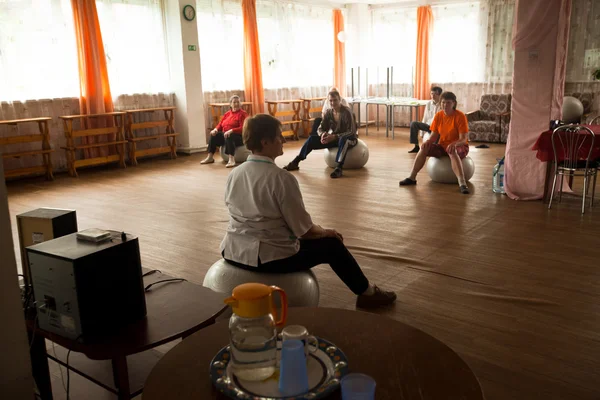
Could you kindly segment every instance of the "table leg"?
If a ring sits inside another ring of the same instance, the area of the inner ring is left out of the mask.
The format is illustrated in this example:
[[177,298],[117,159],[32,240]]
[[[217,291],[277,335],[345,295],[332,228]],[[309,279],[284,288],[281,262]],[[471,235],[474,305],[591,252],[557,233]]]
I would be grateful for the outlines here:
[[377,107],[376,118],[376,130],[379,131],[379,105],[375,106]]
[[[45,339],[41,336],[35,336],[30,350],[30,354],[32,366],[32,373],[38,388],[40,395],[43,400],[51,400],[53,399],[50,375],[47,356],[46,358],[46,350]],[[31,331],[28,332],[30,344],[32,335]]]
[[115,385],[118,391],[118,400],[128,400],[131,398],[130,393],[129,377],[128,374],[127,361],[125,356],[119,357],[112,360],[113,376]]
[[365,110],[366,108],[366,136],[368,136],[369,117],[369,111],[368,109],[369,103],[366,103]]
[[386,139],[389,135],[389,123],[390,119],[389,112],[390,107],[387,104],[386,106]]
[[394,106],[392,105],[390,105],[391,113],[391,125],[392,137],[393,141],[395,139],[394,126]]

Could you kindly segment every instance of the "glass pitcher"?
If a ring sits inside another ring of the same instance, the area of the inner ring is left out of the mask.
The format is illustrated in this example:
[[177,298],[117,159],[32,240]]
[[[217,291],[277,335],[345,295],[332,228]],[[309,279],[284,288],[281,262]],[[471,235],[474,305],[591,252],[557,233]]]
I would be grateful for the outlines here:
[[[251,381],[260,381],[268,378],[276,371],[277,347],[277,332],[276,328],[284,325],[287,317],[287,295],[283,290],[275,286],[269,286],[257,283],[246,283],[238,286],[234,289],[231,297],[225,299],[225,303],[232,307],[233,313],[229,323],[232,371],[239,379]],[[277,291],[281,298],[281,308],[278,321],[276,320],[277,314],[273,295]]]

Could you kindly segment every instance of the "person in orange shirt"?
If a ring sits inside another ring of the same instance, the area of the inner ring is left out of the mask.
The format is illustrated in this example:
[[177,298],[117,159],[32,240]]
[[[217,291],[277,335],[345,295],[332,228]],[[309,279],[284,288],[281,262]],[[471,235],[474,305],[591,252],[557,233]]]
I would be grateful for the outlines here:
[[208,154],[207,158],[200,162],[204,164],[214,163],[214,154],[219,146],[225,146],[225,152],[228,156],[228,162],[225,167],[230,168],[236,165],[235,156],[234,158],[236,147],[243,146],[242,133],[244,122],[248,115],[241,107],[240,97],[235,95],[230,98],[230,110],[226,112],[217,126],[210,133],[210,137],[208,145]]
[[464,113],[456,109],[457,100],[455,94],[451,92],[444,92],[441,96],[441,110],[434,117],[431,127],[431,136],[422,146],[416,157],[411,174],[408,178],[399,182],[400,186],[404,186],[417,185],[416,177],[418,173],[423,167],[428,157],[433,157],[440,158],[446,156],[450,157],[453,170],[458,179],[460,191],[464,194],[469,194],[469,190],[466,184],[463,168],[461,160],[465,158],[469,151],[467,135],[468,133],[468,124],[467,119]]

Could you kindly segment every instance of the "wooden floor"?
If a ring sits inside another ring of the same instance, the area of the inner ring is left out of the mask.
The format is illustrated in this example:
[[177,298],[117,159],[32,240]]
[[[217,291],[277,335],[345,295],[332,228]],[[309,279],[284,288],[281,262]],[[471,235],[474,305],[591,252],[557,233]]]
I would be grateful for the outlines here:
[[[407,131],[402,128],[394,141],[372,128],[368,137],[361,135],[370,147],[370,159],[365,169],[346,171],[343,179],[331,180],[320,150],[312,154],[294,174],[299,181],[306,206],[316,223],[342,231],[348,246],[372,281],[399,293],[396,306],[380,313],[417,327],[446,343],[466,360],[480,380],[487,399],[600,399],[600,390],[600,230],[600,205],[581,216],[579,199],[566,197],[550,211],[540,202],[518,202],[491,192],[492,168],[505,149],[499,144],[487,149],[470,149],[477,170],[470,184],[472,195],[460,195],[457,186],[432,183],[424,170],[419,176],[417,187],[399,188],[398,181],[408,176],[415,155],[408,153]],[[122,230],[139,236],[144,267],[157,269],[201,284],[209,266],[220,258],[218,248],[229,219],[223,202],[224,184],[229,172],[222,163],[200,166],[201,154],[143,162],[137,167],[81,170],[79,179],[60,174],[53,183],[38,179],[8,183],[9,201],[14,239],[17,246],[15,215],[39,207],[76,208],[80,229],[95,227]],[[321,284],[321,306],[354,309],[355,298],[325,265],[315,268]],[[281,167],[295,156],[302,142],[286,143],[285,154],[276,161]]]

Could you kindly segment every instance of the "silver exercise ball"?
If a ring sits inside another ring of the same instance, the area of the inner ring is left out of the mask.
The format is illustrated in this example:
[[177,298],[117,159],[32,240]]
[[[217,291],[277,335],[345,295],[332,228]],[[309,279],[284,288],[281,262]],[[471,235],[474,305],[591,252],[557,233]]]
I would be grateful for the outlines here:
[[[439,158],[429,157],[426,166],[427,172],[433,182],[444,183],[452,183],[457,184],[458,180],[452,169],[450,158],[447,156]],[[466,181],[470,180],[474,174],[475,170],[475,166],[473,160],[467,156],[462,161],[463,168]]]
[[562,121],[568,123],[579,122],[584,112],[584,107],[581,101],[574,97],[570,96],[566,96],[563,100],[562,111]]
[[[241,145],[243,146],[238,146],[235,151],[235,155],[234,155],[236,163],[242,163],[246,161],[248,156],[251,154],[251,151],[247,149],[245,145]],[[229,157],[225,152],[225,146],[221,146],[220,149],[220,153],[223,160],[223,162],[228,162],[229,158]]]
[[[358,169],[363,167],[367,162],[369,158],[369,150],[365,142],[359,139],[356,146],[348,150],[344,163],[344,169]],[[338,151],[338,147],[325,149],[324,158],[327,165],[332,168],[337,167],[336,156]]]
[[317,307],[319,302],[320,292],[318,281],[314,273],[310,270],[295,272],[276,274],[278,273],[263,273],[245,270],[232,265],[222,258],[210,267],[204,278],[203,286],[220,293],[231,294],[234,288],[241,284],[252,282],[278,286],[286,292],[288,300],[288,307]]

